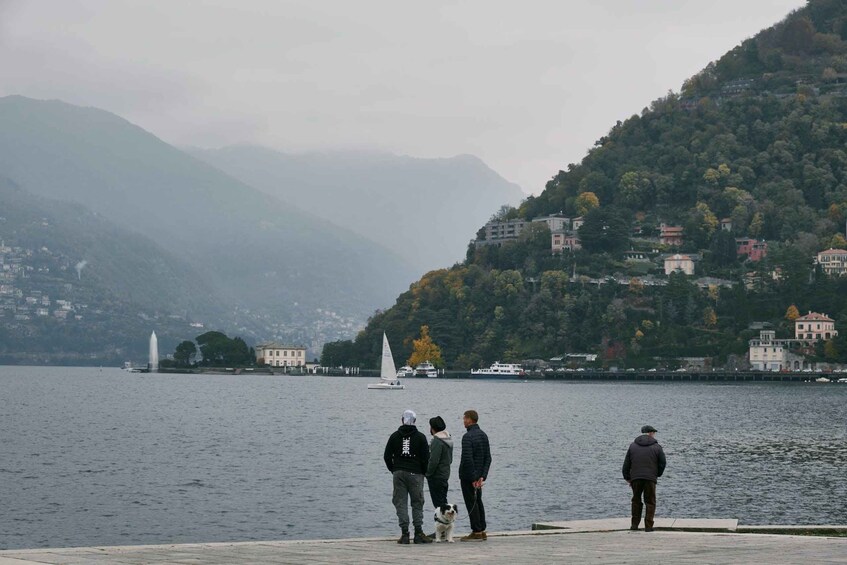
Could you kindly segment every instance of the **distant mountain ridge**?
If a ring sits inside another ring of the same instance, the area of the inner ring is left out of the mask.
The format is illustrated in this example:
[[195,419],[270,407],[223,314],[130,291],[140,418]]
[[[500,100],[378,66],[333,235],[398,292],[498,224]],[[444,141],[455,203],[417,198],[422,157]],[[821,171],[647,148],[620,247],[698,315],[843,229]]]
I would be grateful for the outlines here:
[[208,300],[221,301],[221,307],[232,314],[236,330],[263,338],[295,338],[300,342],[321,341],[337,334],[323,335],[328,320],[321,320],[319,311],[360,323],[375,309],[391,303],[393,297],[419,275],[406,259],[353,233],[312,216],[279,199],[263,193],[182,152],[116,115],[93,108],[83,108],[57,101],[38,101],[19,96],[0,98],[0,173],[30,192],[43,197],[74,202],[128,230],[147,237],[183,261],[212,289]]
[[0,361],[10,363],[18,362],[77,363],[90,361],[93,353],[100,363],[144,359],[149,332],[155,327],[165,351],[170,351],[176,342],[197,332],[189,324],[209,320],[223,321],[227,316],[221,300],[216,299],[213,289],[185,263],[143,236],[129,232],[79,205],[35,196],[5,178],[0,177],[0,266]]
[[218,149],[187,148],[190,153],[242,181],[324,219],[387,246],[411,261],[422,272],[451,265],[464,258],[468,241],[474,237],[477,227],[486,221],[503,205],[517,205],[524,196],[517,184],[508,182],[475,156],[467,155],[437,159],[424,159],[390,154],[356,151],[289,154],[258,146],[231,146]]

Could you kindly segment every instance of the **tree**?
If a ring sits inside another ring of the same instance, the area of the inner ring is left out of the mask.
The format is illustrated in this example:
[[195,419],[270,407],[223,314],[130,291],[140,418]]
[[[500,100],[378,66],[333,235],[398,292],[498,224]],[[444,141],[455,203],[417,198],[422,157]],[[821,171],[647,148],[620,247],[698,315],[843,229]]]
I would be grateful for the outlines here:
[[717,324],[717,315],[712,307],[706,307],[703,312],[703,319],[704,325],[708,328],[714,328]]
[[749,233],[752,237],[758,237],[762,233],[764,226],[764,219],[761,213],[757,212],[754,214],[748,229]]
[[600,204],[596,194],[592,192],[584,192],[576,197],[575,204],[576,212],[581,216],[585,215],[591,210],[598,208]]
[[413,351],[407,362],[408,365],[415,366],[425,361],[429,361],[438,368],[444,367],[444,362],[442,358],[441,350],[432,340],[429,334],[429,325],[424,325],[420,327],[420,338],[413,341]]
[[797,308],[794,304],[791,304],[786,311],[784,318],[789,321],[793,322],[800,316],[799,312]]
[[652,199],[651,190],[651,182],[649,176],[643,173],[635,171],[630,171],[623,174],[619,183],[619,201],[624,205],[633,209],[638,209]]
[[197,354],[197,347],[193,341],[186,340],[178,344],[173,355],[174,360],[178,366],[190,366]]
[[203,357],[203,363],[210,366],[245,365],[253,365],[255,361],[252,351],[240,337],[231,339],[221,332],[215,331],[209,331],[195,338]]
[[579,234],[583,248],[593,252],[612,252],[627,249],[629,242],[630,226],[629,219],[625,212],[612,208],[596,208],[586,213],[583,225],[579,228]]
[[689,218],[685,225],[685,230],[686,238],[693,240],[700,249],[705,246],[717,228],[719,223],[716,217],[705,202],[698,202],[695,207],[689,214]]

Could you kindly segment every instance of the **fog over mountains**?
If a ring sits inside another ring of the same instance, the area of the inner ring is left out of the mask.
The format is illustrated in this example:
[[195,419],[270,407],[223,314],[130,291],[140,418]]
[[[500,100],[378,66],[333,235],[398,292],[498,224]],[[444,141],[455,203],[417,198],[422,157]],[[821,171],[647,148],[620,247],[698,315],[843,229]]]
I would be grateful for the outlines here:
[[429,270],[449,266],[464,259],[468,242],[475,237],[476,232],[502,204],[518,205],[524,195],[516,184],[508,182],[474,156],[466,155],[441,159],[423,159],[382,153],[340,152],[288,154],[257,146],[232,146],[215,150],[189,149],[192,154],[246,183],[309,212],[388,247],[410,261],[421,274]]
[[[52,239],[38,239],[38,230],[14,231],[8,223],[0,225],[0,236],[25,245],[69,239],[67,261],[89,259],[90,273],[113,273],[99,278],[102,292],[146,312],[154,310],[257,340],[278,339],[305,343],[315,355],[323,341],[352,335],[375,309],[391,306],[396,296],[428,269],[461,260],[464,246],[481,223],[499,207],[509,189],[517,190],[473,158],[422,160],[384,156],[312,156],[303,160],[256,148],[222,151],[215,168],[113,114],[97,109],[12,96],[0,99],[0,173],[21,203],[54,212]],[[114,227],[108,233],[85,243],[85,219],[74,233],[60,234],[63,222],[88,215]],[[149,263],[167,266],[167,276],[118,276],[123,266],[135,265],[125,271],[138,273],[139,254],[148,254]],[[464,224],[461,211],[467,202],[464,187],[473,195],[475,213]],[[494,188],[485,211],[485,178]],[[236,174],[238,167],[254,170],[254,176]],[[334,190],[345,177],[347,191]],[[249,161],[265,155],[266,163]],[[368,167],[376,171],[369,183]],[[289,163],[289,169],[273,163]],[[11,192],[0,195],[5,202]],[[427,199],[439,203],[428,207]]]

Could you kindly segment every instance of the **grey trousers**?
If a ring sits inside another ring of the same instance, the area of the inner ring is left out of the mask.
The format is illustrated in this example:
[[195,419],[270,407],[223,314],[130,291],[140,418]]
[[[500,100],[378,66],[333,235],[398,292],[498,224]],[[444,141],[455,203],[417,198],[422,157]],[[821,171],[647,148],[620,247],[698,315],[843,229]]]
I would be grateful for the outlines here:
[[424,478],[423,474],[417,474],[402,470],[393,471],[393,495],[392,499],[396,512],[401,531],[408,531],[409,527],[408,500],[411,499],[413,525],[416,531],[422,529],[424,497],[423,488]]

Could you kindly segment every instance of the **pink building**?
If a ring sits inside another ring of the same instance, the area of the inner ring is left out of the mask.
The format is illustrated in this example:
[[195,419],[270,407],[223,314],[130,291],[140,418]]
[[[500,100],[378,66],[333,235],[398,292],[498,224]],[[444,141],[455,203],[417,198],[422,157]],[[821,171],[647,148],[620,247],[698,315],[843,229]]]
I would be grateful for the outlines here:
[[662,244],[678,246],[683,244],[683,227],[679,226],[669,226],[661,223],[660,230],[660,241]]
[[767,242],[763,240],[758,240],[754,238],[735,238],[737,255],[746,255],[749,260],[756,262],[767,256]]
[[561,253],[564,249],[571,250],[581,249],[581,241],[578,235],[571,232],[552,232],[551,237],[552,243],[551,247],[553,253]]
[[824,314],[809,312],[808,314],[795,319],[795,338],[809,341],[828,340],[838,335],[834,327],[834,320]]

